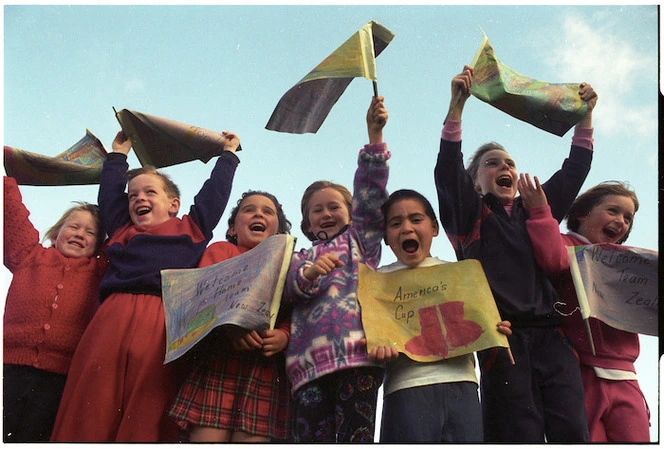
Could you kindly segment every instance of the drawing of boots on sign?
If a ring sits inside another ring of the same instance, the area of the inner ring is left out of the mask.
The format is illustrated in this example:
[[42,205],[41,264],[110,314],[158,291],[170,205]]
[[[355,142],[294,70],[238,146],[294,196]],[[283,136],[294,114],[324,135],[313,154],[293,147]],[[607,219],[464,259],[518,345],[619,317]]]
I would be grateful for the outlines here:
[[467,346],[479,339],[483,331],[480,325],[473,321],[464,319],[464,303],[461,301],[453,301],[441,304],[438,307],[442,316],[444,325],[446,330],[446,338],[452,348],[464,346]]
[[405,345],[405,349],[415,355],[424,356],[436,355],[445,358],[448,353],[448,345],[445,336],[443,335],[437,311],[435,306],[429,306],[419,309],[418,314],[421,331],[421,334],[409,340]]

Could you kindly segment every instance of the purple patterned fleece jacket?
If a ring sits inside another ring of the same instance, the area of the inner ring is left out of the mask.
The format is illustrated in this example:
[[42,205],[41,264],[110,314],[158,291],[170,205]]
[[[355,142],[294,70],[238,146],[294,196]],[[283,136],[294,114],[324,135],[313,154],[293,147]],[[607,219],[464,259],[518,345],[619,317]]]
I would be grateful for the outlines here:
[[[365,336],[362,325],[360,307],[357,297],[358,275],[358,264],[363,263],[376,270],[380,261],[381,245],[384,229],[383,215],[380,208],[387,199],[386,187],[389,170],[387,162],[391,155],[385,143],[366,145],[359,153],[357,170],[355,174],[351,216],[352,222],[345,230],[325,241],[316,241],[311,248],[301,250],[293,255],[286,282],[284,296],[285,301],[293,305],[291,321],[291,337],[286,352],[286,370],[294,392],[305,384],[324,375],[344,369],[366,366],[377,366],[367,360],[366,344],[359,343]],[[333,251],[345,265],[311,282],[304,277],[303,271],[320,256]]]

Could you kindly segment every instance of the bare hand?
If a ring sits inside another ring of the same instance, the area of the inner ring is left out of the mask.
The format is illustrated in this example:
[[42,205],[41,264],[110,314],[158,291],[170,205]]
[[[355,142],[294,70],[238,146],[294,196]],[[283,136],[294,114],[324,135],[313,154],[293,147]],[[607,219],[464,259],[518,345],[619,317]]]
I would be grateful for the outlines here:
[[461,73],[453,77],[451,84],[451,92],[450,109],[447,117],[456,120],[461,120],[462,111],[466,101],[469,98],[472,85],[472,79],[474,75],[473,69],[469,66],[465,65]]
[[378,143],[382,142],[382,131],[388,119],[388,112],[384,105],[384,99],[383,95],[378,97],[373,97],[371,104],[367,112],[366,120],[370,143]]
[[583,100],[587,103],[588,109],[588,113],[592,112],[598,100],[598,96],[590,84],[584,82],[579,85],[579,94]]
[[368,360],[375,363],[384,363],[389,362],[398,358],[399,354],[398,350],[391,346],[381,346],[372,349],[368,354]]
[[112,148],[113,152],[121,153],[127,156],[132,146],[132,142],[130,138],[121,130],[116,135],[112,143]]
[[222,141],[224,151],[229,151],[235,153],[240,144],[240,140],[237,135],[230,131],[221,131],[224,138]]
[[503,321],[497,324],[497,330],[501,333],[507,336],[508,336],[512,335],[511,324],[511,322],[507,321]]
[[265,357],[269,357],[280,352],[284,350],[288,344],[288,337],[285,332],[279,329],[275,329],[273,330],[267,330],[263,332],[263,341],[262,352]]
[[319,276],[328,274],[335,269],[343,266],[343,264],[335,253],[327,253],[320,256],[314,263],[314,264],[305,269],[303,273],[306,279],[312,281],[319,277]]
[[548,203],[546,195],[541,186],[537,176],[534,177],[535,184],[534,186],[531,180],[529,174],[525,174],[521,173],[517,182],[517,187],[522,199],[525,208],[530,209],[536,207],[547,205]]
[[225,331],[227,336],[231,342],[233,347],[237,351],[244,351],[261,349],[263,344],[263,340],[255,330],[250,331],[236,326],[225,326]]

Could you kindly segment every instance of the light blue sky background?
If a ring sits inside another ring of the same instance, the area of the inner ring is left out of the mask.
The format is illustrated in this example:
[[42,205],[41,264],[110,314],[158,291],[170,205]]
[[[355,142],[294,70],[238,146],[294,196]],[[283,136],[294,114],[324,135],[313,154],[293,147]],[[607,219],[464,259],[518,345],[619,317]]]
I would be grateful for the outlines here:
[[[70,6],[4,5],[4,144],[53,157],[71,146],[90,129],[109,149],[119,126],[111,110],[126,108],[211,129],[235,131],[243,145],[230,205],[247,189],[267,190],[275,194],[284,206],[300,248],[310,244],[299,230],[301,193],[317,179],[328,179],[351,187],[358,149],[367,141],[365,115],[373,92],[370,80],[354,79],[317,134],[295,135],[277,133],[263,128],[282,95],[365,23],[374,19],[396,34],[393,41],[377,60],[378,88],[391,115],[383,135],[393,153],[388,189],[414,188],[436,203],[433,172],[443,120],[449,103],[451,78],[471,61],[485,31],[499,59],[523,75],[549,82],[590,82],[600,96],[594,115],[596,154],[584,190],[606,179],[629,181],[642,202],[628,245],[658,250],[657,161],[658,27],[657,6],[490,6],[431,5],[401,6],[367,4],[358,6],[337,5],[245,6],[215,5],[191,6]],[[562,138],[536,129],[471,97],[464,110],[464,155],[490,139],[502,143],[516,160],[518,170],[548,179],[568,154],[572,130]],[[75,199],[96,202],[97,187],[25,187],[21,189],[34,224],[43,233]],[[642,350],[636,368],[652,414],[652,439],[658,436],[658,338],[642,336]],[[196,161],[165,169],[181,187],[184,213],[213,165]],[[442,235],[435,239],[432,254],[446,260],[456,260],[448,240]],[[215,241],[224,238],[230,204],[215,234]],[[384,253],[384,264],[395,260],[388,248]],[[3,292],[11,278],[3,269]],[[130,166],[139,166],[136,157],[130,156]]]

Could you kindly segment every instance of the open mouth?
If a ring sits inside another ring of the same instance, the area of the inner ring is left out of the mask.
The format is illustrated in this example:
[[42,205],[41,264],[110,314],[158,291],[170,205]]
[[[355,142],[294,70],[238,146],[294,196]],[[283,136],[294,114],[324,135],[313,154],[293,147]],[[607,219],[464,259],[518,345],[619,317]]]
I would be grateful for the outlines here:
[[143,207],[141,207],[136,210],[137,215],[142,216],[148,214],[151,210],[149,207],[145,206]]
[[83,244],[77,241],[69,241],[68,244],[72,246],[75,246],[79,248],[83,248]]
[[513,184],[513,181],[510,175],[502,175],[497,178],[496,183],[498,186],[507,188],[511,188]]
[[618,235],[618,231],[615,230],[610,228],[604,228],[603,231],[604,235],[611,239],[616,239]]
[[264,232],[266,228],[265,225],[264,225],[260,223],[255,223],[251,225],[250,225],[249,229],[252,231],[257,232]]
[[419,248],[419,244],[416,240],[410,239],[405,241],[403,241],[401,246],[404,251],[408,254],[413,254],[417,252]]
[[327,223],[322,223],[320,227],[322,228],[320,229],[327,229],[332,228],[337,224],[334,222],[325,222]]

